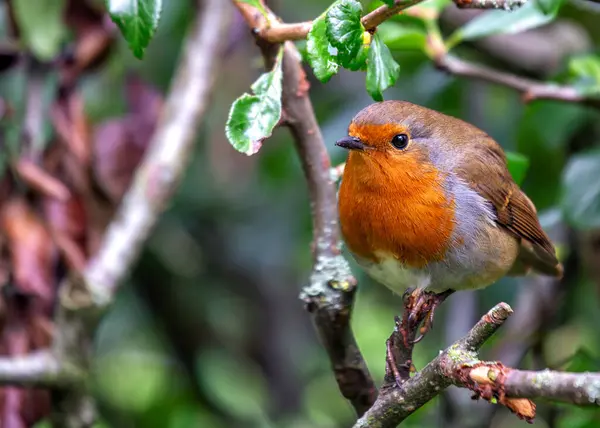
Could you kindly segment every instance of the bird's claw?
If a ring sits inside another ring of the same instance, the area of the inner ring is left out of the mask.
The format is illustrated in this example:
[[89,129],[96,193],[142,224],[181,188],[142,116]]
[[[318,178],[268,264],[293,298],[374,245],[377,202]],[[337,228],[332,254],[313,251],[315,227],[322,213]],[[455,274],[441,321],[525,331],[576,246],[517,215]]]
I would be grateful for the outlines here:
[[410,291],[409,295],[405,300],[405,306],[407,325],[409,330],[416,329],[419,324],[423,321],[423,324],[419,330],[419,336],[410,343],[415,344],[422,340],[425,335],[433,328],[433,322],[436,309],[454,291],[450,290],[438,294],[417,288]]

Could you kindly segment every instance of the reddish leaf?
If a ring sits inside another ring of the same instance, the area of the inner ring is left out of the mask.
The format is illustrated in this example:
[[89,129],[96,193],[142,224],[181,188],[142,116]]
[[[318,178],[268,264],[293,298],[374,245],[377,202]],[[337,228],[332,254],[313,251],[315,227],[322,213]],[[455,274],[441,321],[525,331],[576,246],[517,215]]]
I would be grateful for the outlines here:
[[88,1],[78,0],[69,0],[64,18],[68,26],[73,29],[75,36],[75,41],[61,66],[61,84],[66,87],[71,87],[81,73],[101,63],[107,57],[116,32],[116,28],[109,19],[105,19],[104,13]]
[[[21,415],[21,412],[25,398],[25,390],[21,388],[11,387],[7,387],[2,390],[2,416],[0,426],[5,427],[26,428],[27,426]],[[13,322],[12,325],[3,332],[3,340],[7,354],[12,356],[25,355],[29,350],[26,332],[21,326]]]
[[90,132],[85,113],[83,99],[74,93],[70,93],[66,96],[62,97],[56,102],[51,111],[51,117],[56,131],[68,148],[70,152],[75,156],[79,164],[84,168],[88,165],[90,158]]
[[153,88],[134,77],[127,78],[126,92],[130,111],[124,118],[107,121],[97,127],[95,131],[93,140],[94,162],[93,168],[97,183],[114,203],[118,203],[130,185],[134,172],[142,158],[151,138],[162,107],[163,101],[161,95]]
[[12,199],[6,203],[0,212],[0,223],[8,242],[15,283],[16,287],[23,293],[39,297],[45,302],[49,304],[53,301],[54,293],[54,283],[53,272],[56,261],[56,251],[50,235],[38,217],[22,199]]
[[44,215],[55,243],[61,252],[69,267],[77,271],[81,271],[85,268],[86,260],[85,250],[86,242],[85,243],[87,222],[86,213],[80,197],[74,197],[65,202],[50,198],[45,198],[43,203]]
[[70,195],[70,191],[64,184],[46,172],[36,164],[26,159],[21,159],[16,163],[15,168],[20,177],[30,186],[44,195],[63,201],[69,200]]

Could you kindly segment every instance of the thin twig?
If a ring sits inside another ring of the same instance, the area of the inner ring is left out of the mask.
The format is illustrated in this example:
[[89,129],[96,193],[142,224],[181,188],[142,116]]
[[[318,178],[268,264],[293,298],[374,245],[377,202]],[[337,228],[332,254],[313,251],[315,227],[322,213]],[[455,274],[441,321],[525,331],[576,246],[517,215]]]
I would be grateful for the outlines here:
[[[477,380],[483,384],[488,384],[502,389],[507,397],[534,398],[543,398],[580,405],[591,405],[600,406],[600,373],[573,373],[548,370],[537,371],[519,370],[507,368],[502,369],[492,366],[482,365],[482,370],[477,373]],[[475,377],[472,370],[471,377]]]
[[64,387],[82,382],[84,378],[82,373],[75,367],[67,367],[49,351],[42,351],[19,357],[4,357],[0,358],[0,384],[5,385],[14,385],[24,387],[46,387],[59,388]]
[[[297,148],[309,188],[312,209],[314,244],[314,265],[309,284],[301,293],[308,311],[312,314],[314,323],[323,344],[328,353],[340,391],[351,403],[360,417],[376,399],[376,388],[357,345],[350,327],[350,318],[356,287],[356,283],[340,250],[341,244],[339,236],[336,191],[330,172],[330,159],[308,95],[309,85],[301,65],[299,53],[291,42],[286,42],[283,60],[283,84],[282,107],[285,112],[285,125],[289,127]],[[262,28],[266,21],[256,8],[234,1],[250,28]],[[271,66],[274,45],[261,38],[262,32],[257,32],[258,43],[262,50],[267,68]],[[277,17],[270,12],[269,22],[277,22]]]
[[[278,18],[270,19],[268,23],[257,9],[248,4],[240,3],[235,0],[233,0],[247,22],[252,24],[252,28],[261,39],[271,43],[280,43],[287,41],[301,40],[306,38],[312,26],[312,21],[308,21],[297,23],[281,23]],[[363,17],[361,21],[367,31],[373,30],[383,22],[403,10],[425,0],[397,0],[395,5],[392,7],[385,5],[378,8]]]
[[510,11],[519,8],[525,4],[527,0],[454,0],[454,2],[458,8],[465,9],[502,9]]
[[[312,27],[312,21],[307,21],[296,23],[283,23],[277,18],[266,20],[260,16],[260,11],[250,5],[233,0],[244,16],[247,22],[252,22],[254,26],[251,28],[261,39],[271,43],[280,43],[288,41],[302,40],[306,38]],[[394,6],[383,5],[362,17],[361,21],[366,31],[371,31],[375,29],[382,23],[402,11],[408,8],[424,1],[425,0],[396,0]],[[454,0],[458,7],[463,8],[494,9],[513,9],[522,6],[526,0]]]
[[522,77],[490,68],[463,60],[448,54],[440,55],[434,60],[438,68],[458,76],[476,79],[498,84],[514,89],[522,93],[525,102],[542,99],[553,100],[558,100],[568,102],[585,104],[598,107],[600,106],[600,101],[596,99],[585,96],[573,87],[569,86],[565,86],[553,83],[546,83]]

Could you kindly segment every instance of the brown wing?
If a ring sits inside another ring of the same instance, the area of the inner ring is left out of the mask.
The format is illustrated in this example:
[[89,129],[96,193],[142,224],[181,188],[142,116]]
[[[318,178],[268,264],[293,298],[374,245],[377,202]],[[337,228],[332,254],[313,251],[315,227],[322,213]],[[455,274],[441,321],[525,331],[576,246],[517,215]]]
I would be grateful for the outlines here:
[[554,246],[540,225],[535,207],[528,197],[524,194],[513,180],[507,168],[505,154],[497,143],[488,137],[480,140],[478,143],[465,146],[466,152],[458,171],[458,175],[468,183],[470,187],[492,203],[497,215],[497,223],[515,236],[520,239],[521,245],[519,256],[519,262],[526,266],[530,266],[541,273],[558,277],[562,276],[562,267],[556,257]]

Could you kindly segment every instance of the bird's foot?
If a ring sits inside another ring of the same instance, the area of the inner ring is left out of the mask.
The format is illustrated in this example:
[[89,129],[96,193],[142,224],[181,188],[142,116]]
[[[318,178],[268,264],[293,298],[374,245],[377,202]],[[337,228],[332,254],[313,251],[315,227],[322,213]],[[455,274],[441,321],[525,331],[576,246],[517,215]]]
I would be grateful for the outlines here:
[[[433,292],[427,291],[421,288],[417,288],[410,291],[408,295],[403,296],[405,305],[404,312],[407,323],[408,330],[415,333],[420,324],[423,323],[419,329],[419,336],[410,342],[413,344],[418,343],[433,327],[433,321],[436,310],[442,302],[454,292],[454,290],[448,290],[438,294]],[[408,335],[404,334],[405,340],[408,339]]]
[[395,329],[386,343],[386,382],[400,386],[405,382],[416,369],[412,363],[412,354],[415,343],[419,342],[432,327],[435,310],[453,291],[451,290],[438,294],[420,288],[408,289],[403,295],[404,310],[402,319],[395,317]]

